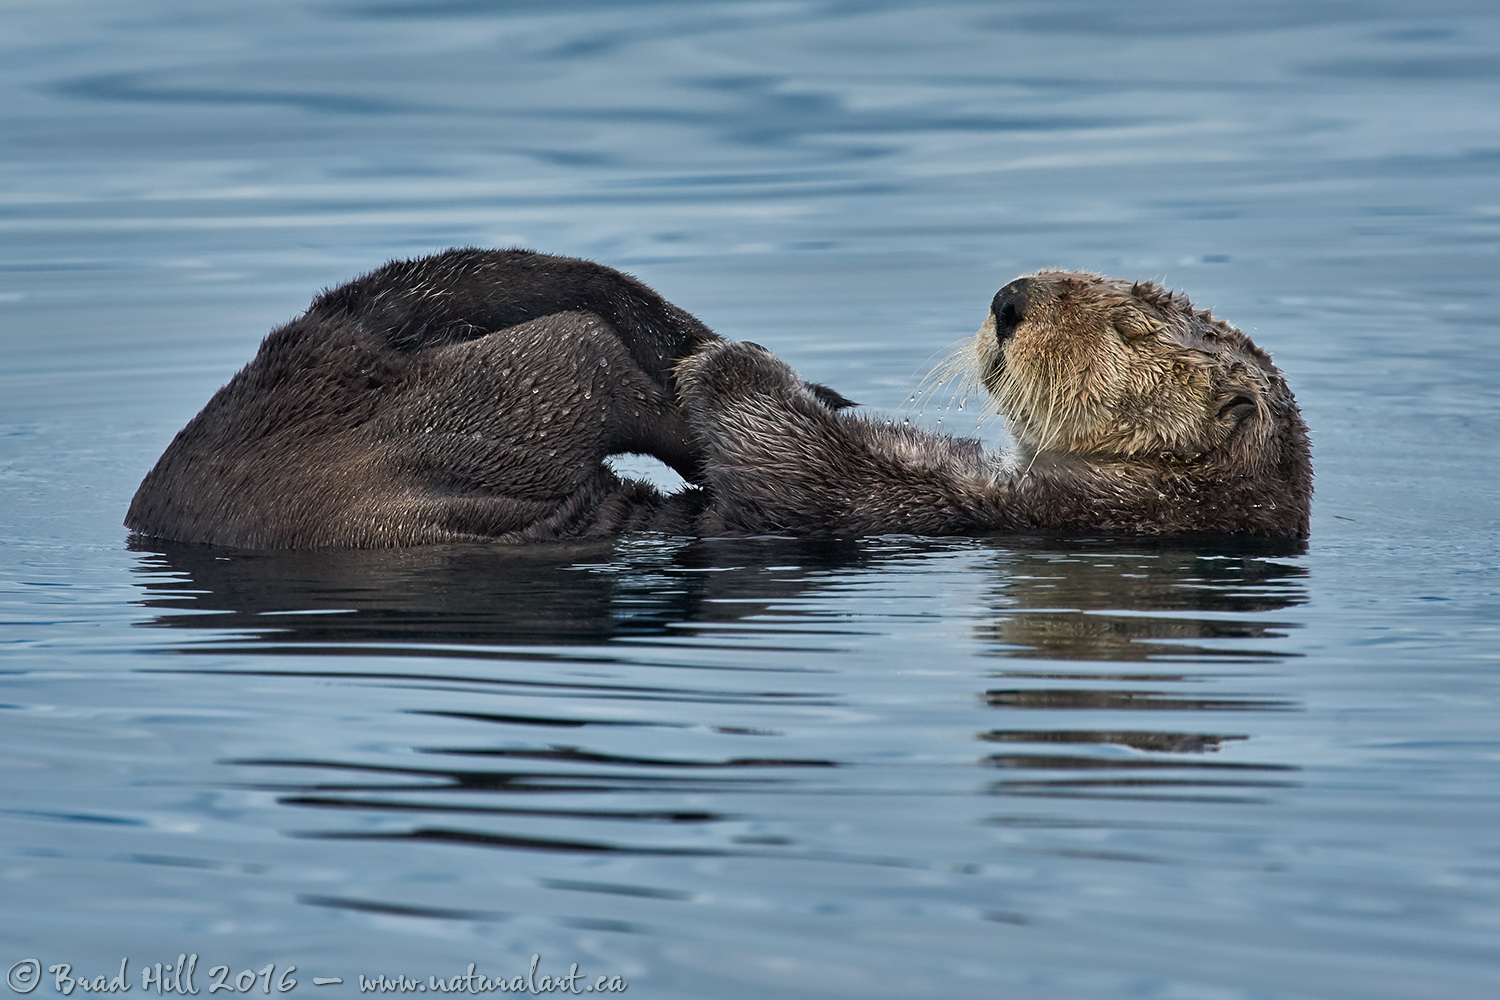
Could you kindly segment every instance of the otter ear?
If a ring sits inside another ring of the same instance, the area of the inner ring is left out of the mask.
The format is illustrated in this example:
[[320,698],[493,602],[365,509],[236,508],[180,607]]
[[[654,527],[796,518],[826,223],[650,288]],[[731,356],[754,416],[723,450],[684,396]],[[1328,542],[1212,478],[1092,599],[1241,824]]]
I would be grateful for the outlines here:
[[1227,393],[1219,407],[1217,415],[1219,419],[1236,426],[1250,416],[1258,412],[1258,406],[1253,392],[1247,389],[1232,390]]
[[1112,319],[1112,324],[1121,337],[1127,340],[1137,340],[1158,332],[1165,325],[1159,320],[1136,308],[1126,308],[1118,311]]

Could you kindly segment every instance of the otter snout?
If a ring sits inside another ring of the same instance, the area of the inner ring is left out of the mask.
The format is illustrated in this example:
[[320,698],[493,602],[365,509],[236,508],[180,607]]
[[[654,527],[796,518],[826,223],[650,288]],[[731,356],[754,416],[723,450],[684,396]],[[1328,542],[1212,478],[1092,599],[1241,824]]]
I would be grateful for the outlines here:
[[991,311],[994,321],[996,342],[1002,343],[1014,336],[1016,329],[1025,317],[1029,302],[1030,286],[1030,279],[1022,277],[1010,282],[997,292],[992,302]]

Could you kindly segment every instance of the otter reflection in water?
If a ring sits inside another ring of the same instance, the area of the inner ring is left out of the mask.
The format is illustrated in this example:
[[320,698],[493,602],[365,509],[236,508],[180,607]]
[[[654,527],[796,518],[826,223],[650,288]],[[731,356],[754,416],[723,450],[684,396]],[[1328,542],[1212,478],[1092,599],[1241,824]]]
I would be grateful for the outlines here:
[[[987,322],[956,366],[990,393],[1020,442],[1016,455],[993,455],[971,442],[850,415],[848,400],[824,386],[807,384],[757,344],[729,343],[634,279],[599,265],[521,251],[460,250],[387,266],[318,298],[306,314],[270,334],[254,359],[178,434],[136,493],[125,523],[142,536],[254,548],[382,547],[484,540],[517,542],[606,537],[634,528],[685,534],[942,534],[1046,530],[1138,534],[1205,533],[1305,537],[1312,479],[1306,430],[1283,376],[1243,334],[1163,289],[1069,272],[1042,272],[1010,283],[995,296]],[[613,474],[603,459],[621,452],[649,453],[676,469],[693,485],[671,496]]]
[[[652,791],[736,792],[773,762],[849,764],[856,785],[873,764],[833,731],[811,744],[778,737],[830,708],[836,730],[868,711],[897,743],[913,738],[911,717],[888,713],[893,679],[932,667],[930,651],[911,640],[945,619],[943,631],[968,637],[966,657],[944,667],[966,672],[942,725],[973,734],[977,765],[993,771],[996,795],[1245,796],[1263,787],[1267,763],[1243,752],[1273,717],[1296,707],[1265,667],[1288,654],[1278,639],[1297,626],[1307,588],[1300,543],[1255,541],[1053,540],[1014,536],[1001,539],[643,538],[597,546],[446,546],[343,552],[226,552],[196,545],[142,544],[137,569],[145,626],[177,633],[158,640],[181,655],[150,668],[199,675],[238,693],[237,676],[277,676],[286,684],[337,685],[333,699],[447,722],[415,729],[383,717],[384,738],[409,733],[420,759],[377,762],[349,748],[259,760],[292,776],[316,767],[344,776],[277,779],[270,788],[306,787],[289,805],[400,816],[452,815],[444,828],[490,835],[473,817],[534,804],[536,791],[583,785],[607,797],[579,808],[590,823]],[[637,739],[615,733],[697,731],[697,736]],[[787,791],[803,789],[801,771],[776,776]],[[955,573],[979,586],[950,588],[932,586]],[[735,804],[698,801],[692,809],[743,811]],[[744,651],[775,651],[746,670]],[[870,643],[872,627],[905,641]],[[516,766],[527,754],[546,758],[545,767]],[[626,845],[654,841],[614,829]],[[370,691],[403,688],[389,703]],[[642,760],[674,761],[644,772]]]

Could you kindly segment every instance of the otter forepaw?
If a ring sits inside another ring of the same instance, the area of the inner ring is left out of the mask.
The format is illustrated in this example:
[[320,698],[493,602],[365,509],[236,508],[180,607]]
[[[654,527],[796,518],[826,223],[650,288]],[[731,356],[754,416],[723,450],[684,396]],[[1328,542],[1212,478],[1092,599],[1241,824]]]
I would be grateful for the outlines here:
[[741,342],[710,345],[679,363],[675,372],[685,412],[705,456],[706,483],[712,490],[715,514],[727,528],[751,532],[789,530],[828,523],[832,501],[823,495],[850,451],[845,424],[851,419],[838,412],[851,403],[832,390],[804,382],[789,365],[757,344]]
[[801,380],[789,365],[760,345],[747,341],[712,343],[677,364],[675,373],[684,405],[692,412],[701,412],[751,397],[773,398],[786,402],[812,402],[833,411],[858,405],[827,386]]
[[711,408],[734,399],[754,395],[776,396],[795,391],[801,384],[791,367],[761,346],[750,342],[723,342],[709,345],[678,363],[675,372],[684,404],[691,410],[703,407]]

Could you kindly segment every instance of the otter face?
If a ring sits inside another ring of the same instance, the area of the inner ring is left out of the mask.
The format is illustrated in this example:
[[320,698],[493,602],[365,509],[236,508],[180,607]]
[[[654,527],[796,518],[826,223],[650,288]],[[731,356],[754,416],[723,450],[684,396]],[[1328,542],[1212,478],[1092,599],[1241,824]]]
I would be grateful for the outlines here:
[[1279,412],[1295,416],[1295,404],[1277,368],[1243,333],[1153,283],[1128,283],[1079,272],[1041,271],[1009,282],[995,295],[989,315],[972,344],[980,381],[991,395],[1023,449],[1125,459],[1159,458],[1191,462],[1218,456],[1236,465],[1261,465],[1274,459],[1265,453]]

